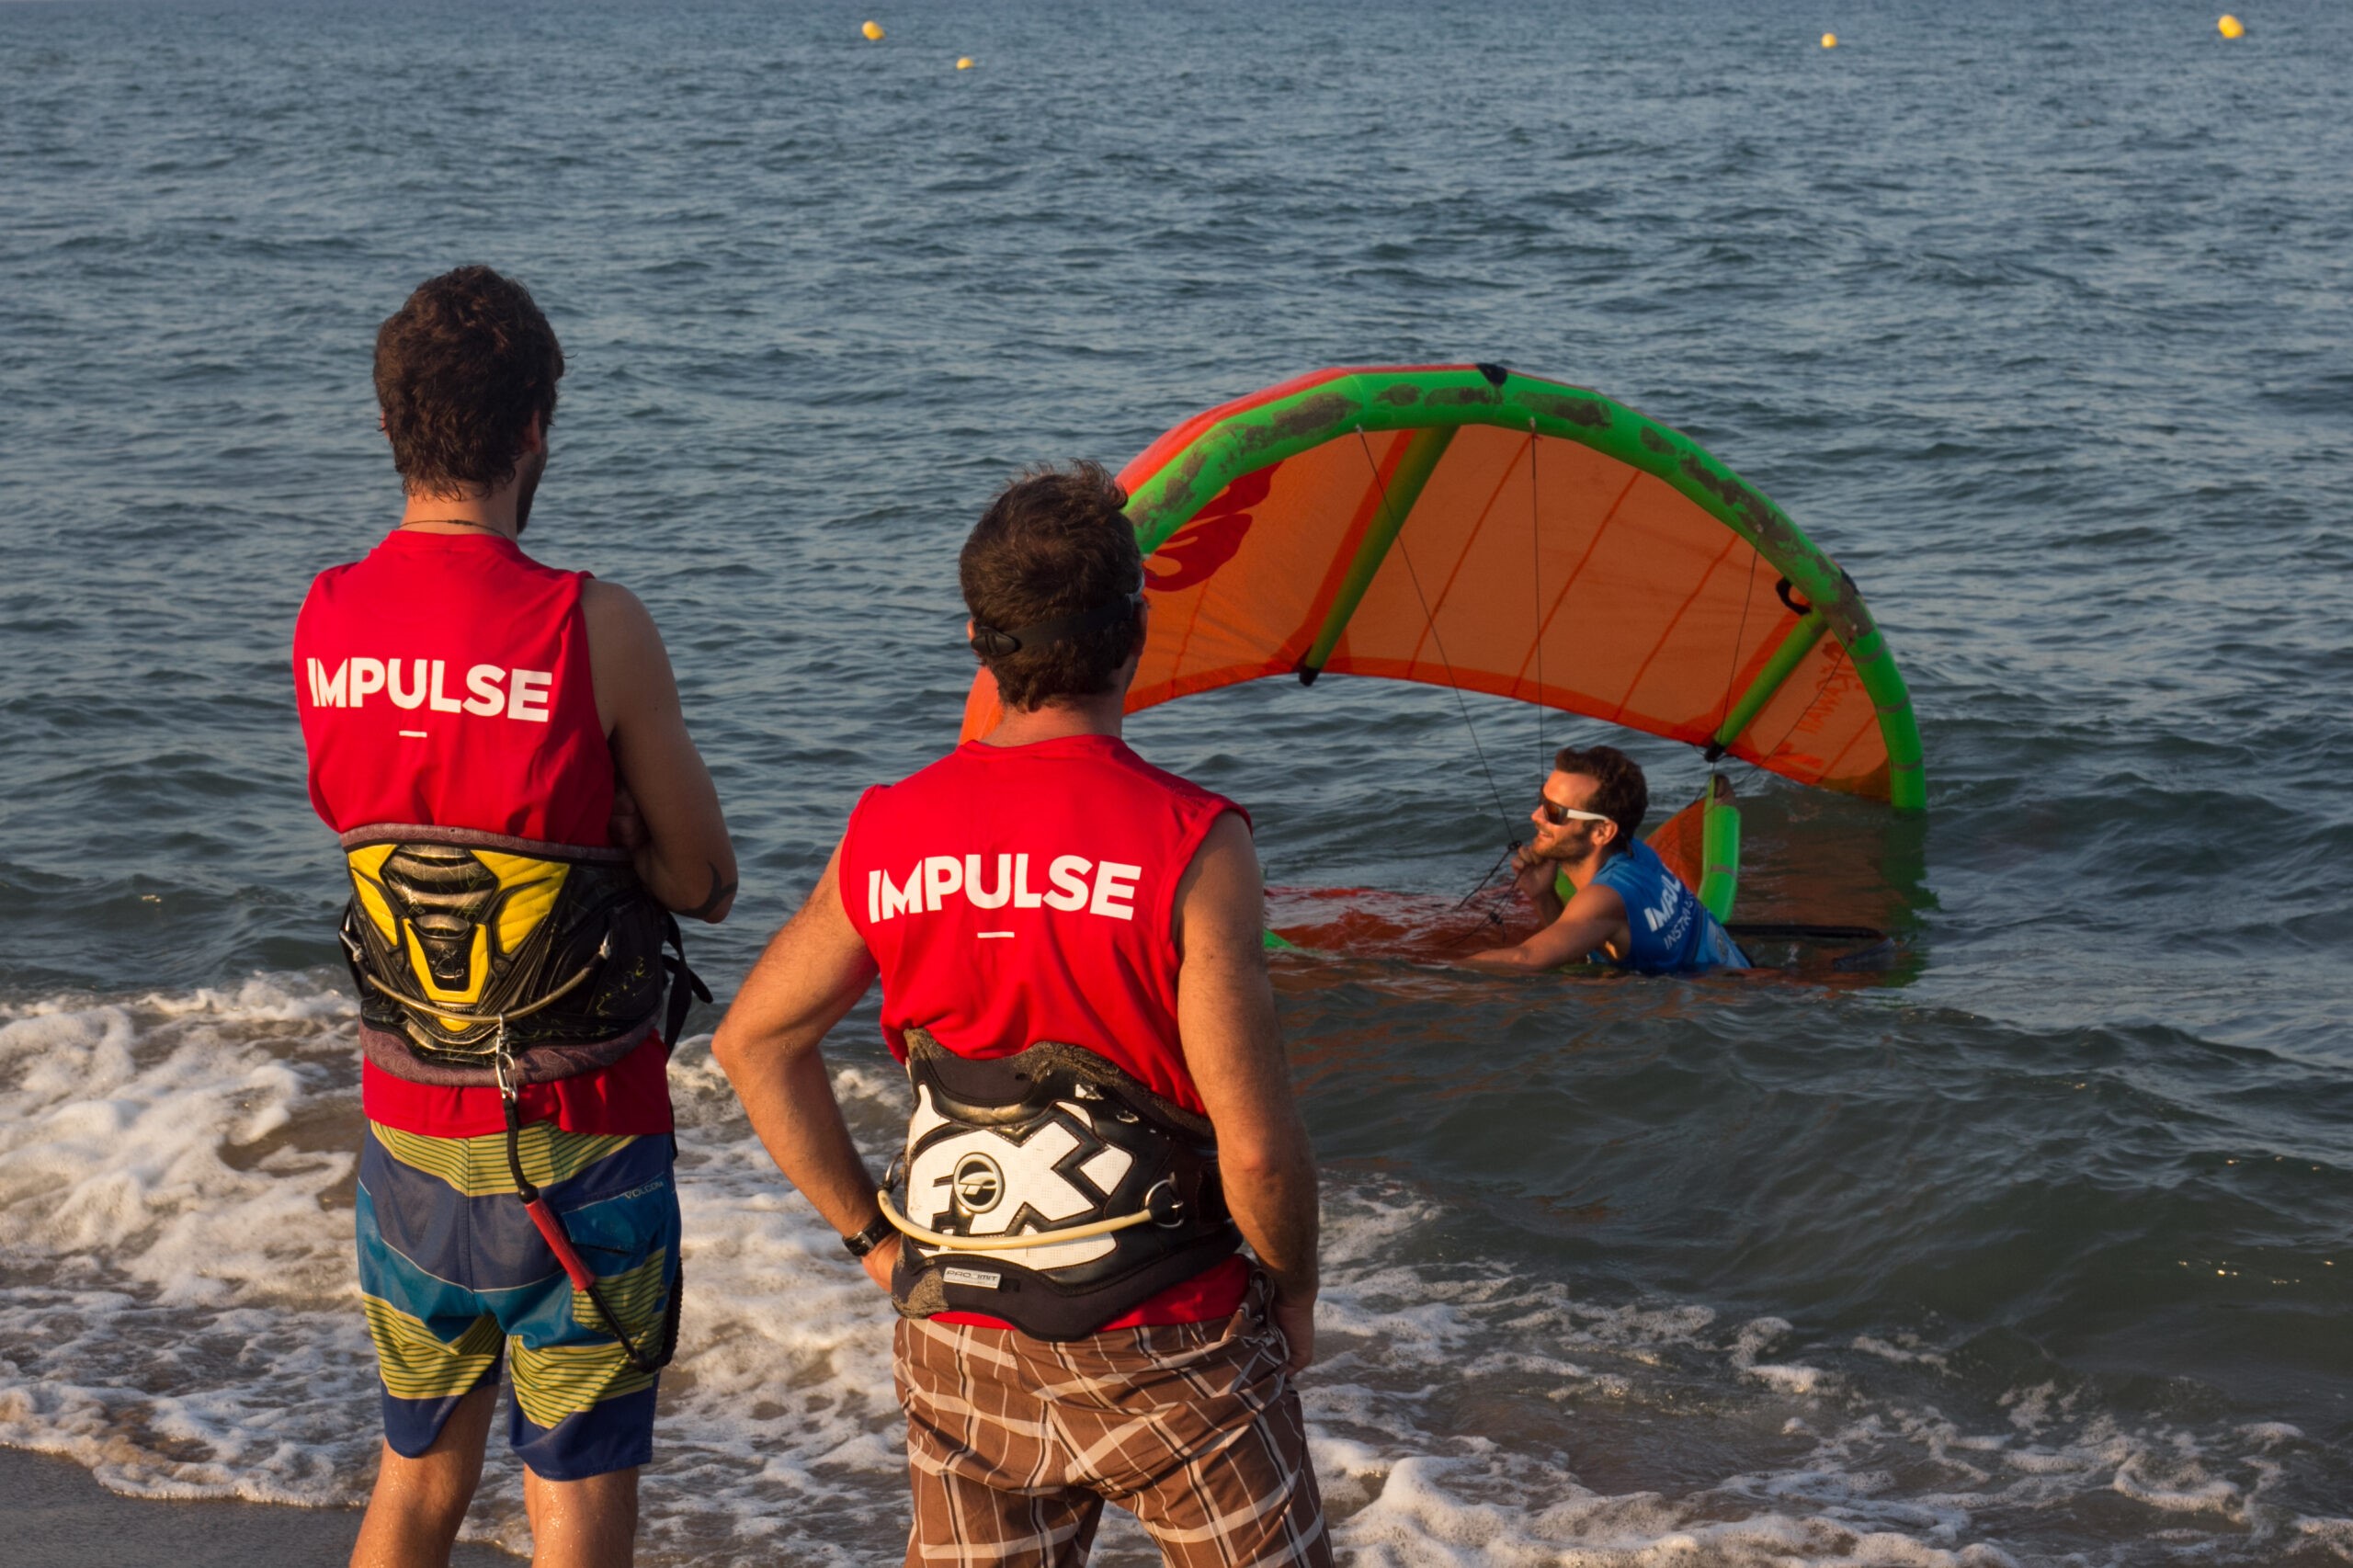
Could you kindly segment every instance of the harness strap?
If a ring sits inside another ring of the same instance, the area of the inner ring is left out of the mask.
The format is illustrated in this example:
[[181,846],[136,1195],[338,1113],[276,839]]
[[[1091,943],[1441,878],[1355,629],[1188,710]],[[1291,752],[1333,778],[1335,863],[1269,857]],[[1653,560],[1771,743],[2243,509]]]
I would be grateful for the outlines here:
[[665,1045],[674,1051],[694,999],[708,1005],[714,1001],[710,989],[688,965],[685,956],[682,932],[674,914],[664,911],[665,940],[676,954],[662,954],[662,962],[669,976],[663,1037]]

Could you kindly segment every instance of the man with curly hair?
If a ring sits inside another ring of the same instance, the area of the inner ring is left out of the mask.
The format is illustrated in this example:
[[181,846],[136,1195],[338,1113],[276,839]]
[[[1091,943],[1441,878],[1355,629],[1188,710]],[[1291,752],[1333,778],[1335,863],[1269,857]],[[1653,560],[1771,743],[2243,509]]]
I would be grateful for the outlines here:
[[523,286],[480,266],[427,280],[379,330],[374,381],[405,503],[397,525],[364,559],[320,574],[299,617],[292,651],[313,803],[343,848],[352,897],[339,935],[360,994],[364,1137],[356,1204],[361,1294],[381,1377],[385,1445],[354,1564],[443,1565],[478,1481],[504,1360],[515,1392],[509,1421],[540,1564],[622,1565],[632,1560],[638,1470],[650,1457],[657,1377],[675,1343],[680,1287],[672,1110],[665,1069],[692,988],[674,915],[722,920],[736,891],[736,865],[714,788],[686,727],[665,646],[645,608],[622,587],[538,563],[519,547],[547,460],[563,358],[552,329]]

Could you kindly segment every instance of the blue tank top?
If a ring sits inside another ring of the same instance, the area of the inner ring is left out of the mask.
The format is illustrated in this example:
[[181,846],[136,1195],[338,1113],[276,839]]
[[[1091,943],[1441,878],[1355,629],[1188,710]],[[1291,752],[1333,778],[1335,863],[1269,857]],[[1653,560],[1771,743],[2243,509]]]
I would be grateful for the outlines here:
[[[1608,860],[1596,875],[1593,882],[1614,890],[1623,901],[1631,938],[1624,967],[1643,972],[1700,971],[1719,967],[1748,968],[1746,957],[1688,886],[1669,869],[1649,846],[1637,840]],[[1595,961],[1610,961],[1604,952],[1594,953]]]

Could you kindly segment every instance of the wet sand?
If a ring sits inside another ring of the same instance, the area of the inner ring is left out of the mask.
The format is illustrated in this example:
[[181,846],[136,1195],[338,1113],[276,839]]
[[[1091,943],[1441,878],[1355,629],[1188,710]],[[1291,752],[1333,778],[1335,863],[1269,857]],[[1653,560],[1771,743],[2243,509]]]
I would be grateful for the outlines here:
[[[0,1452],[0,1560],[18,1568],[121,1568],[130,1564],[170,1563],[173,1568],[276,1568],[345,1562],[357,1535],[361,1514],[356,1509],[308,1509],[223,1501],[156,1501],[124,1497],[108,1491],[73,1462],[8,1448]],[[487,1547],[460,1543],[451,1556],[452,1568],[514,1568],[519,1560]]]

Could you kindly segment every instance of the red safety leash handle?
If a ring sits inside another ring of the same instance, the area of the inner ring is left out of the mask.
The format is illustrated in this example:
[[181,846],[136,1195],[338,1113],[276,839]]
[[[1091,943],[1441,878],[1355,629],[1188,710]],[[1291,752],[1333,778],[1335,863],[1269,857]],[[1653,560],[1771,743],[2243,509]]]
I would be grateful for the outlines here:
[[594,1292],[596,1278],[574,1248],[560,1220],[542,1198],[535,1193],[524,1202],[527,1212],[575,1289],[585,1293]]
[[575,1290],[585,1295],[608,1331],[618,1340],[630,1365],[650,1375],[667,1364],[674,1349],[677,1305],[677,1286],[673,1285],[665,1343],[659,1358],[647,1358],[622,1325],[599,1290],[597,1278],[579,1255],[561,1220],[524,1172],[519,1149],[521,1123],[517,1096],[506,1078],[502,1063],[499,1082],[506,1123],[506,1150],[511,1177],[528,1215]]

